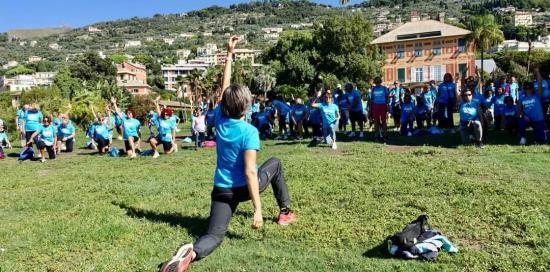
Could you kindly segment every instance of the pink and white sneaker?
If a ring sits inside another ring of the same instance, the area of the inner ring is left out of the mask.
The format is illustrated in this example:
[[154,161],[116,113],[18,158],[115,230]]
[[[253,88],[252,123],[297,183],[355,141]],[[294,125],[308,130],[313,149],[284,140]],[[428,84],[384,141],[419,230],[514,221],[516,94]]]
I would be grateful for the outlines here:
[[183,272],[187,271],[189,266],[193,259],[193,244],[185,244],[180,246],[172,258],[163,264],[159,272]]
[[277,222],[277,224],[284,226],[288,225],[296,221],[297,219],[295,214],[291,211],[290,211],[287,213],[286,214],[281,212],[278,217]]

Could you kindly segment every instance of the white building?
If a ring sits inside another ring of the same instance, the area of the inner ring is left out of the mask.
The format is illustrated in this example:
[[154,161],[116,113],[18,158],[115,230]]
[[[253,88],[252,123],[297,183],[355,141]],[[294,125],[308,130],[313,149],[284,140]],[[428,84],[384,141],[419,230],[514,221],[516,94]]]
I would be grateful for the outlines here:
[[183,33],[179,34],[179,36],[185,39],[191,38],[195,36],[193,33],[187,32],[188,33]]
[[217,45],[213,43],[208,43],[203,47],[201,47],[197,48],[197,55],[199,56],[208,55],[212,55],[217,53],[218,51]]
[[41,86],[48,86],[52,85],[56,74],[56,72],[38,72],[31,75],[19,75],[9,78],[3,77],[3,85],[6,90],[14,92],[28,90],[34,87]]
[[[495,47],[494,47],[489,51],[494,52],[499,52],[503,50],[520,51],[524,52],[529,50],[529,42],[523,42],[515,40],[507,40]],[[538,39],[538,40],[531,43],[531,49],[535,50],[536,49],[541,49],[546,51],[550,51],[550,36],[546,36]]]
[[205,54],[207,55],[203,55],[196,58],[195,60],[201,63],[207,64],[210,65],[216,65],[217,63],[217,59],[216,54]]
[[266,33],[279,33],[283,32],[283,28],[281,27],[270,27],[268,28],[262,28],[262,32],[263,31]]
[[181,50],[177,50],[176,54],[177,54],[179,60],[184,60],[188,59],[189,55],[191,54],[191,50],[185,49],[179,49]]
[[37,41],[36,40],[32,40],[34,41],[31,41],[29,45],[31,46],[29,47],[35,47],[37,45]]
[[176,39],[170,38],[165,38],[163,39],[164,43],[165,43],[169,45],[173,45],[173,44],[175,40]]
[[93,33],[100,33],[102,30],[96,27],[90,26],[88,28],[88,32]]
[[12,60],[13,61],[7,61],[9,62],[1,67],[5,70],[18,66],[20,64],[16,61]]
[[514,16],[514,22],[515,26],[523,25],[524,26],[529,26],[533,25],[533,21],[532,14],[529,12],[516,12]]
[[34,63],[39,62],[43,60],[43,58],[38,56],[30,56],[28,59],[28,63]]
[[141,41],[135,40],[129,40],[131,41],[126,41],[125,46],[125,48],[140,47],[141,47],[142,44]]
[[62,47],[60,45],[56,43],[51,43],[53,44],[49,44],[48,47],[53,50],[58,50]]
[[190,74],[195,69],[202,71],[206,71],[209,66],[208,64],[196,64],[188,63],[181,61],[176,64],[172,65],[163,65],[161,68],[165,84],[166,89],[175,90],[175,86],[177,83],[176,78],[177,80],[178,76],[184,77]]

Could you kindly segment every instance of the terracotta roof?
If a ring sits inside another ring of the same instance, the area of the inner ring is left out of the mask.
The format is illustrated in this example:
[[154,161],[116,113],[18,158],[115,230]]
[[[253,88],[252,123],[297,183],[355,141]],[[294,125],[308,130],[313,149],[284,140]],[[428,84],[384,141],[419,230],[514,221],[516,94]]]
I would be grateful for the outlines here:
[[[425,20],[421,21],[409,22],[379,37],[372,42],[372,44],[377,44],[390,43],[399,41],[419,39],[427,39],[435,37],[441,37],[458,36],[467,35],[471,33],[470,31],[434,20]],[[409,35],[420,34],[423,33],[429,33],[432,35],[421,35],[413,37],[402,37],[398,40],[398,36],[405,35]],[[436,33],[440,31],[440,34]]]

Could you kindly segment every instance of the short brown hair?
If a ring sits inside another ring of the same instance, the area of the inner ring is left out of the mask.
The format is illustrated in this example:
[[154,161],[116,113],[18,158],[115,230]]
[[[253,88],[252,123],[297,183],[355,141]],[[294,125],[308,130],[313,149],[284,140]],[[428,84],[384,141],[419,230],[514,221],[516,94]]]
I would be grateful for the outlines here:
[[250,107],[251,103],[251,94],[250,90],[246,87],[238,84],[233,84],[226,88],[223,94],[222,99],[220,104],[223,115],[229,118],[235,119],[239,119],[246,114]]

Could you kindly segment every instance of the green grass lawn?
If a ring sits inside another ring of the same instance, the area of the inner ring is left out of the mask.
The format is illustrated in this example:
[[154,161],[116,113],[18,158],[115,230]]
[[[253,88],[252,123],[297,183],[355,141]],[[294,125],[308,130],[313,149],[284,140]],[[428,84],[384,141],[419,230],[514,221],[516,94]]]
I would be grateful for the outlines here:
[[[270,188],[262,196],[266,224],[261,230],[252,230],[252,203],[242,203],[230,225],[230,230],[222,246],[206,259],[193,264],[191,271],[546,271],[550,270],[550,146],[512,146],[504,143],[518,140],[497,134],[490,135],[491,143],[483,150],[468,146],[458,146],[459,134],[432,137],[414,138],[390,136],[390,144],[386,145],[363,141],[340,142],[338,152],[326,147],[309,147],[307,142],[263,142],[259,162],[275,156],[283,161],[294,209],[300,218],[295,225],[280,227],[274,223],[277,207]],[[80,149],[69,155],[64,154],[54,161],[18,163],[14,157],[0,162],[0,257],[0,271],[156,271],[159,264],[169,257],[182,241],[192,241],[204,232],[207,224],[215,159],[215,149],[194,150],[181,148],[177,154],[156,159],[141,157],[136,159],[101,157]],[[384,239],[424,212],[429,214],[431,226],[442,231],[461,250],[455,257],[442,252],[437,262],[404,261],[391,258],[385,253]],[[81,136],[78,146],[84,142]]]

